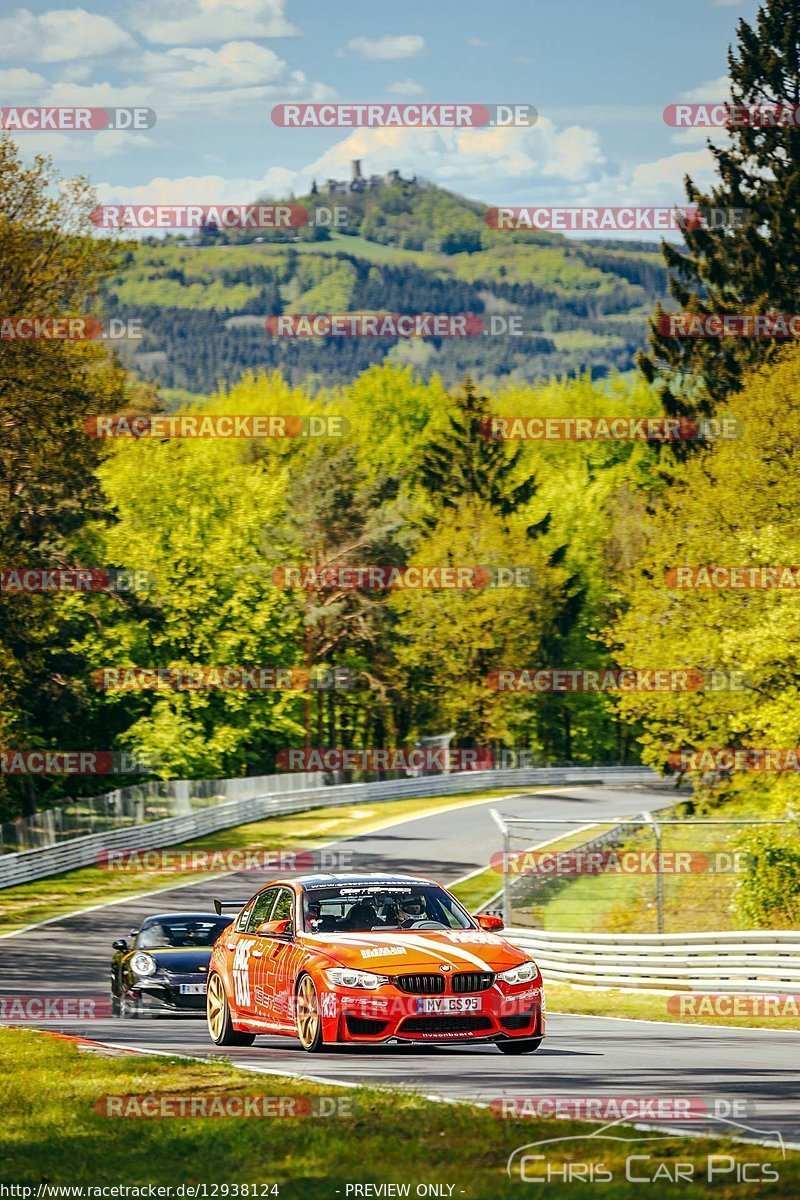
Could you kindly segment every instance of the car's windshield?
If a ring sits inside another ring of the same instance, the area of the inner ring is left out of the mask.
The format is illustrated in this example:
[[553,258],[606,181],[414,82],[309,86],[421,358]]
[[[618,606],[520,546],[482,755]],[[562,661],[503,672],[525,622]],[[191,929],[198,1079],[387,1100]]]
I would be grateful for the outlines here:
[[303,893],[303,918],[305,931],[318,933],[355,931],[451,928],[460,929],[472,927],[469,916],[445,890],[434,884],[364,882],[338,885],[307,885]]
[[173,948],[211,947],[219,935],[230,923],[230,918],[210,916],[167,917],[146,921],[143,925],[137,937],[137,947],[144,949]]

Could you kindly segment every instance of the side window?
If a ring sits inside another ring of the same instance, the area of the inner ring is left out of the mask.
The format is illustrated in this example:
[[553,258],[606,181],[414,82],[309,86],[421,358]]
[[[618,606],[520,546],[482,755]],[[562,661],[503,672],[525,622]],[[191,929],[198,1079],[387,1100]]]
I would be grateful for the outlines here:
[[271,912],[278,890],[277,888],[269,888],[257,896],[250,913],[246,928],[247,933],[254,933],[260,924],[270,919]]
[[294,893],[289,889],[283,888],[280,892],[274,909],[269,919],[273,921],[282,920],[290,920],[294,923]]

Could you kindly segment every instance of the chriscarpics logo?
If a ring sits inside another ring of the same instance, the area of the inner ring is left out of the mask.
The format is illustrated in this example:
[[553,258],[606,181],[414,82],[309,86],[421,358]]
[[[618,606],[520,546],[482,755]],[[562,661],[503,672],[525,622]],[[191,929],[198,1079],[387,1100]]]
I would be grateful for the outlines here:
[[514,1150],[507,1160],[507,1175],[516,1181],[529,1184],[608,1183],[623,1181],[629,1184],[675,1183],[688,1184],[703,1182],[727,1185],[737,1184],[748,1185],[774,1183],[780,1179],[778,1166],[787,1156],[780,1131],[760,1129],[718,1116],[711,1116],[709,1134],[731,1138],[757,1138],[759,1143],[751,1147],[741,1144],[733,1154],[728,1148],[715,1152],[699,1148],[696,1152],[687,1151],[685,1144],[678,1150],[675,1146],[675,1133],[643,1132],[624,1125],[624,1117],[602,1126],[588,1135],[573,1135],[530,1142]]

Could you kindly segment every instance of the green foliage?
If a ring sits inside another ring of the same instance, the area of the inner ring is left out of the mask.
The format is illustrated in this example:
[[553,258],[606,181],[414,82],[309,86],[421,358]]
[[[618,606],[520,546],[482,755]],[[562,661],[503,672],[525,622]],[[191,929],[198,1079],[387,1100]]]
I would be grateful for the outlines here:
[[[800,259],[797,254],[800,193],[800,129],[792,124],[781,127],[750,125],[731,128],[725,144],[708,143],[720,179],[706,194],[686,177],[687,201],[701,208],[746,210],[746,221],[740,229],[695,227],[684,232],[685,249],[664,243],[664,258],[669,271],[669,291],[677,306],[686,312],[737,313],[796,312],[800,281]],[[745,374],[759,364],[777,359],[781,343],[758,337],[670,337],[658,331],[660,304],[651,323],[651,346],[640,362],[649,380],[658,379],[666,411],[682,415],[710,411],[739,386]],[[800,104],[800,11],[795,0],[765,0],[753,26],[739,19],[738,46],[728,52],[733,104]]]
[[783,928],[796,929],[800,920],[800,830],[796,824],[788,827],[776,826],[754,827],[736,838],[735,849],[744,856],[744,866],[734,899],[735,914],[745,927],[774,929]]

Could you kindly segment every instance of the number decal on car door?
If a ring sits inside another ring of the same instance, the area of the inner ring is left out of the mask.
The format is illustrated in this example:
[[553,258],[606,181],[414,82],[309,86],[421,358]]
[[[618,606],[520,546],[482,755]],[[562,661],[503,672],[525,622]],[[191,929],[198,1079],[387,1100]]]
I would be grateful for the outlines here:
[[234,954],[232,974],[234,985],[234,994],[237,1007],[242,1008],[251,1008],[251,1002],[249,971],[249,955],[255,941],[247,939],[240,939],[237,944]]

